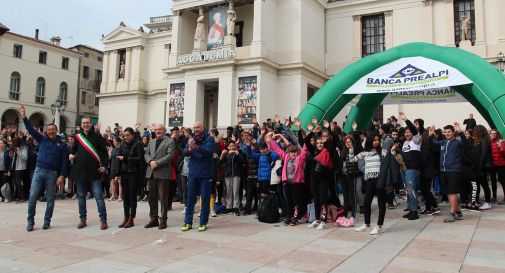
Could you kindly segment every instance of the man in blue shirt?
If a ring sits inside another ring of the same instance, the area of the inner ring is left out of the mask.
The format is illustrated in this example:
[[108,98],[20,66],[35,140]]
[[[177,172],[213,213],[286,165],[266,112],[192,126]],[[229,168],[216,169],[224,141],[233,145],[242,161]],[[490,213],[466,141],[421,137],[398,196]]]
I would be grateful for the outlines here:
[[58,129],[56,125],[50,123],[47,127],[47,136],[43,135],[34,129],[27,118],[25,109],[23,105],[18,108],[24,124],[30,134],[39,144],[39,150],[35,169],[32,180],[30,191],[28,207],[27,227],[27,231],[33,231],[34,225],[34,218],[36,211],[36,207],[37,199],[40,195],[41,191],[46,190],[46,197],[47,205],[44,220],[43,229],[46,230],[50,228],[50,223],[54,209],[54,199],[55,185],[64,186],[64,180],[67,173],[68,163],[68,150],[66,145],[61,138],[57,135]]

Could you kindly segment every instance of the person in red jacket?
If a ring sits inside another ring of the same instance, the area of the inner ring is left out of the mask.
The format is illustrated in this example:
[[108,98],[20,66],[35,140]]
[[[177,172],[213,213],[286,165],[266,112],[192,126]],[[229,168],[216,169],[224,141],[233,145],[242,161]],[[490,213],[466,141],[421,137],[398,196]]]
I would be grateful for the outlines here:
[[[491,142],[491,148],[492,168],[497,175],[505,195],[505,141],[501,137],[500,133],[496,129],[492,129],[489,134]],[[505,199],[501,202],[499,202],[500,205],[505,204]]]

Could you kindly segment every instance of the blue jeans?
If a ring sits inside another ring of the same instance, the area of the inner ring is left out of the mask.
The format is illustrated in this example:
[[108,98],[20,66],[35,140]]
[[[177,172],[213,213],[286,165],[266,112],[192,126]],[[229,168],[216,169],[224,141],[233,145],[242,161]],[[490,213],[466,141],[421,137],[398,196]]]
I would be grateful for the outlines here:
[[36,208],[37,200],[44,189],[45,189],[46,193],[45,195],[47,203],[45,215],[44,219],[44,223],[50,223],[53,214],[54,208],[54,196],[55,188],[57,177],[57,172],[52,170],[36,167],[33,176],[30,191],[28,206],[28,215],[27,220],[29,224],[34,224],[34,217],[36,213]]
[[202,205],[200,219],[200,225],[207,225],[209,216],[210,208],[210,194],[212,182],[212,178],[194,178],[190,177],[188,183],[188,188],[186,204],[185,219],[185,224],[192,224],[193,222],[194,207],[199,194],[201,197]]
[[[90,186],[97,204],[100,220],[107,220],[107,216],[105,204],[104,199],[104,195],[102,183],[100,179],[89,181]],[[86,193],[87,189],[88,181],[79,181],[79,179],[76,183],[78,200],[79,214],[80,219],[85,220],[87,215],[86,202]]]
[[419,187],[420,183],[420,170],[408,169],[406,171],[402,172],[402,176],[407,194],[407,198],[409,209],[412,211],[417,211],[418,207],[418,202],[417,191]]

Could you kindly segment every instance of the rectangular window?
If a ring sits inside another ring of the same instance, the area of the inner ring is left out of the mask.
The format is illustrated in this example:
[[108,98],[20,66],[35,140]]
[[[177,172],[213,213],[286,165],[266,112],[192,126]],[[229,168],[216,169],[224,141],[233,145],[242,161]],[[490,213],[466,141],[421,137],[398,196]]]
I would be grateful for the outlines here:
[[364,16],[361,19],[361,24],[362,36],[361,34],[362,42],[362,58],[385,50],[385,19],[384,14],[376,14],[378,15]]
[[68,70],[69,66],[69,58],[66,57],[62,57],[62,69],[67,70]]
[[465,37],[463,37],[466,29],[466,41],[468,40],[474,45],[476,39],[475,24],[475,9],[474,0],[454,0],[454,23],[455,43],[458,47],[459,44]]
[[83,76],[81,76],[85,79],[89,79],[89,67],[87,66],[83,66]]
[[99,97],[95,97],[95,106],[99,106]]
[[85,52],[84,55],[85,58],[89,58],[89,53]]
[[22,58],[22,45],[16,44],[14,44],[13,49],[13,56],[17,58]]
[[102,62],[103,61],[103,57],[99,56],[98,55],[97,60],[98,62]]
[[47,60],[47,52],[43,51],[40,51],[39,54],[39,63],[42,64],[46,64]]
[[84,104],[85,106],[86,102],[86,95],[87,95],[85,91],[82,91],[81,94],[81,104]]
[[100,83],[102,80],[102,70],[96,69],[95,72],[96,76],[95,80]]

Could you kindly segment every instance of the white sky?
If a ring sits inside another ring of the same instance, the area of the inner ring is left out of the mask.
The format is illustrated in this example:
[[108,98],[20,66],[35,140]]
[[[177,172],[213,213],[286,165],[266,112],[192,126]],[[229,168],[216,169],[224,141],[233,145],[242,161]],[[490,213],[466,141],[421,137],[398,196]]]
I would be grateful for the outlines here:
[[3,0],[11,3],[0,9],[0,23],[4,24],[13,32],[27,36],[34,37],[36,28],[40,29],[39,39],[48,41],[52,36],[61,36],[63,47],[70,47],[77,44],[84,44],[102,50],[103,46],[100,41],[102,34],[106,35],[116,28],[122,20],[128,26],[137,29],[145,23],[149,23],[149,17],[159,16],[171,14],[172,0],[148,0],[142,1],[136,0],[18,0],[18,5],[13,4],[11,0]]

